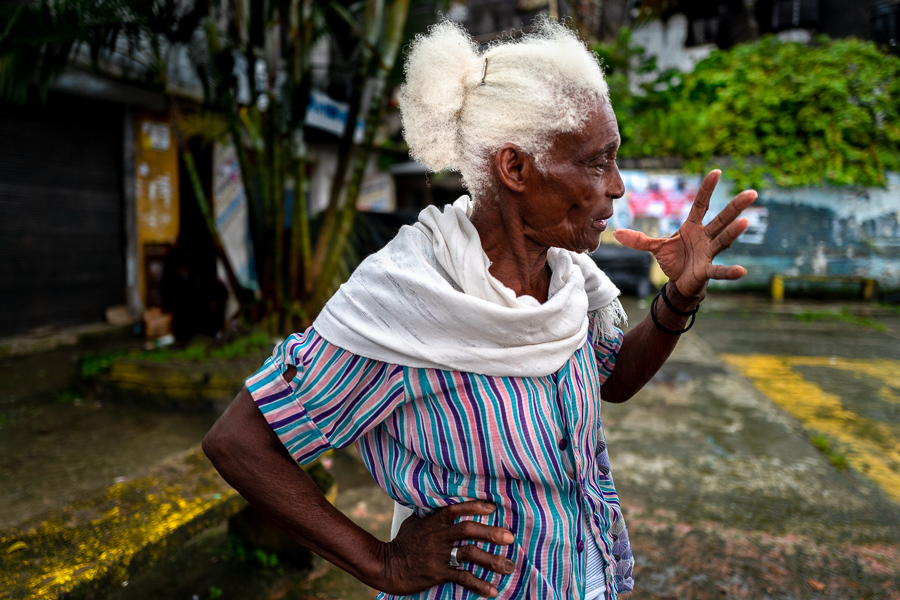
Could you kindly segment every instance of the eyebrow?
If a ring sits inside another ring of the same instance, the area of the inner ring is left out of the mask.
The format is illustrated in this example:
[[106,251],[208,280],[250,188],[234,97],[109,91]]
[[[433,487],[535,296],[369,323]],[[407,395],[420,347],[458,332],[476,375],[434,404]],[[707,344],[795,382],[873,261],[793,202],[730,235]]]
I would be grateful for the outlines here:
[[591,160],[595,159],[612,151],[618,148],[620,144],[620,140],[621,139],[617,138],[607,144],[597,151],[592,153],[590,156]]

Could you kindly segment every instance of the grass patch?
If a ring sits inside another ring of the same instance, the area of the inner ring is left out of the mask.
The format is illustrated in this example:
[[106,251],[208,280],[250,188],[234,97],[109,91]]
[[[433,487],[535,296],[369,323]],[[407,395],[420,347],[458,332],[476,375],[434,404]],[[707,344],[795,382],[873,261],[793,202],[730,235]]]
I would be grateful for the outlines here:
[[839,470],[845,470],[848,465],[847,460],[845,455],[836,451],[831,448],[829,439],[825,436],[820,434],[810,435],[810,439],[814,446],[827,456],[832,465],[836,467]]
[[900,305],[896,304],[882,303],[878,303],[877,306],[882,309],[885,309],[894,313],[900,315]]
[[107,372],[110,370],[116,358],[123,355],[123,353],[108,353],[101,355],[90,355],[80,358],[78,365],[78,374],[81,381],[90,381],[98,376]]
[[268,348],[272,345],[268,336],[261,333],[257,333],[245,337],[239,338],[223,346],[211,348],[209,352],[210,358],[229,359],[242,357],[251,355]]
[[227,545],[221,553],[221,557],[230,564],[239,566],[243,568],[263,570],[277,570],[279,574],[283,574],[283,569],[281,569],[278,556],[276,552],[267,552],[261,549],[255,549],[247,547],[243,539],[238,536],[233,535],[229,535],[227,541]]
[[887,329],[885,324],[876,320],[864,317],[857,316],[852,314],[846,306],[839,313],[828,311],[804,311],[793,315],[793,319],[804,322],[812,322],[823,321],[842,322],[857,326],[870,328],[884,333]]
[[193,342],[182,348],[168,348],[150,351],[142,354],[141,358],[164,362],[175,360],[200,361],[208,358],[219,359],[233,359],[248,356],[270,347],[271,343],[267,335],[260,333],[257,333],[242,337],[222,345],[215,345],[207,341],[201,340]]
[[82,398],[83,394],[79,391],[73,388],[70,388],[63,392],[58,401],[62,404],[73,404],[78,405],[82,402]]
[[219,346],[210,340],[198,340],[180,348],[166,348],[147,351],[115,352],[98,355],[87,355],[80,358],[78,366],[78,377],[83,382],[89,382],[110,370],[116,360],[123,358],[140,358],[159,362],[182,361],[191,361],[198,362],[210,359],[236,359],[257,354],[272,347],[268,336],[261,332],[241,337]]

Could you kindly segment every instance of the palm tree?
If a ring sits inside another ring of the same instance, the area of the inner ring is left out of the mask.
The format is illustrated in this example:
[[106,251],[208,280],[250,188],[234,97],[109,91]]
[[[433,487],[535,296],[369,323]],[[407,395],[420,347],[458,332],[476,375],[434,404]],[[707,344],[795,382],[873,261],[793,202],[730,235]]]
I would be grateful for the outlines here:
[[[74,61],[88,62],[96,69],[165,93],[176,132],[196,133],[198,121],[208,136],[226,136],[235,144],[250,208],[251,233],[260,279],[262,309],[273,333],[302,327],[314,317],[339,284],[362,181],[383,112],[387,87],[403,38],[410,0],[221,0],[30,0],[0,5],[0,80],[0,99],[23,103],[35,82],[41,98],[45,98],[50,85]],[[312,224],[306,198],[308,184],[304,123],[312,89],[311,53],[315,41],[330,34],[341,51],[350,80],[349,115],[339,146],[339,161],[324,213]],[[202,116],[183,116],[180,95],[167,74],[173,53],[186,52],[203,86]],[[180,135],[181,157],[233,290],[242,290],[223,250],[185,135]],[[233,72],[242,64],[247,70],[249,97]],[[361,142],[354,139],[354,125],[361,118],[364,124]]]

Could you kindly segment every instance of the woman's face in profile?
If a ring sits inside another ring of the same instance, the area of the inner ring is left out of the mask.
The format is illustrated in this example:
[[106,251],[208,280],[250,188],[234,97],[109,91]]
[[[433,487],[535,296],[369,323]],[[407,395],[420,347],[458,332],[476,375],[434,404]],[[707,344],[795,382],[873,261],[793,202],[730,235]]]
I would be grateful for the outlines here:
[[589,117],[578,131],[558,135],[544,158],[545,173],[538,173],[522,197],[526,236],[542,246],[565,248],[572,251],[592,251],[599,246],[600,236],[613,212],[613,200],[624,195],[624,185],[615,160],[620,141],[615,115],[608,102],[604,102]]

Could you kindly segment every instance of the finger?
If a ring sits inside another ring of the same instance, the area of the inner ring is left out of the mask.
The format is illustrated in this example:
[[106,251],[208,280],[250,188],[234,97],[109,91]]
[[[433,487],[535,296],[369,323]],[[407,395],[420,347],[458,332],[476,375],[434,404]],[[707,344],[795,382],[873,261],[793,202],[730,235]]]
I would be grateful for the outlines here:
[[721,174],[720,170],[717,169],[710,172],[704,179],[692,205],[687,221],[699,224],[701,224],[709,206],[709,201]]
[[515,567],[514,563],[505,557],[490,553],[473,545],[469,544],[458,547],[457,555],[457,559],[462,562],[466,562],[476,564],[496,573],[503,574],[509,574],[513,572]]
[[707,276],[709,279],[730,280],[736,280],[746,275],[747,271],[745,268],[735,265],[731,266],[719,265],[709,265],[707,269]]
[[655,252],[661,247],[665,240],[664,238],[651,238],[644,233],[628,229],[617,229],[614,233],[615,239],[624,246],[637,250]]
[[746,230],[749,225],[749,221],[744,218],[731,222],[721,234],[712,241],[710,248],[713,258],[724,250],[730,247],[737,238]]
[[455,571],[455,583],[465,588],[474,593],[484,597],[495,597],[498,593],[497,588],[485,581],[476,577],[471,572],[456,569]]
[[514,536],[509,530],[499,527],[491,526],[471,521],[464,521],[454,526],[454,534],[457,540],[470,540],[486,542],[501,545],[508,545],[514,542]]
[[496,504],[482,500],[476,500],[461,502],[447,506],[437,510],[441,517],[442,521],[448,524],[452,523],[462,516],[483,515],[488,515],[493,513],[497,508]]
[[741,212],[757,199],[758,195],[755,190],[745,190],[736,196],[705,228],[708,235],[713,238],[719,235],[721,231],[739,216]]

